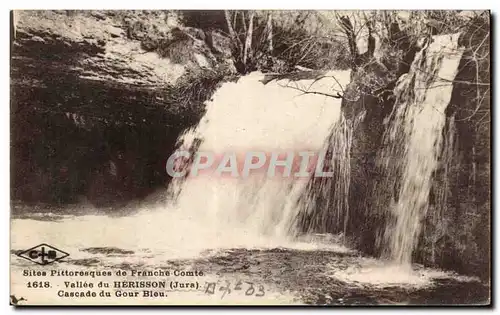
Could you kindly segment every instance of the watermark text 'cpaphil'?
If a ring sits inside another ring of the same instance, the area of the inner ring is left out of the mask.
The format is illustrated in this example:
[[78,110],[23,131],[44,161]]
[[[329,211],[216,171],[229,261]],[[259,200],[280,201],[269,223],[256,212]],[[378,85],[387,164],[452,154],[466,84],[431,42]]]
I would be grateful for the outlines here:
[[222,154],[217,154],[212,152],[202,151],[194,153],[187,151],[180,150],[173,153],[168,159],[166,163],[166,170],[169,176],[174,178],[185,177],[211,176],[235,178],[246,178],[253,175],[262,175],[272,178],[276,177],[289,178],[333,177],[331,158],[326,151],[314,152],[316,151],[295,151],[275,152],[251,151],[242,153],[232,152],[226,152]]

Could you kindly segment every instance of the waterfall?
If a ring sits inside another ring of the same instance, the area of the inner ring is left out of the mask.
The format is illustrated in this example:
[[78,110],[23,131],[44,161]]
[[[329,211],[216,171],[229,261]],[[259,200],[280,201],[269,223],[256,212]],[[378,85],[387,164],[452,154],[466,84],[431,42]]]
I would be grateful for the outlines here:
[[[297,239],[298,228],[296,219],[300,209],[300,197],[304,195],[309,179],[300,177],[270,177],[257,173],[247,177],[236,177],[202,174],[173,179],[166,192],[160,191],[140,205],[132,205],[133,212],[125,216],[111,216],[89,215],[68,219],[63,223],[27,220],[13,220],[13,231],[30,230],[33,238],[43,235],[50,241],[54,235],[72,235],[62,239],[58,237],[58,245],[71,252],[74,257],[87,255],[80,248],[106,246],[136,250],[134,259],[152,261],[157,264],[163,259],[167,260],[199,257],[208,251],[238,248],[256,248],[295,247],[315,249],[325,244],[310,238]],[[196,127],[187,131],[178,139],[179,150],[186,150],[193,153],[205,151],[212,152],[216,155],[233,152],[238,156],[249,151],[263,151],[269,153],[320,151],[330,135],[331,127],[339,120],[341,100],[323,94],[332,94],[349,83],[350,71],[335,71],[318,76],[299,80],[279,79],[263,84],[264,74],[253,73],[240,78],[237,82],[224,82],[206,105],[206,112]],[[13,244],[18,248],[27,248],[41,239],[13,236]]]
[[393,188],[392,196],[388,205],[379,206],[380,211],[384,212],[388,220],[380,242],[383,246],[385,256],[401,264],[409,264],[417,244],[422,222],[426,216],[429,206],[429,194],[432,186],[434,174],[438,167],[443,143],[443,131],[446,121],[445,110],[451,100],[452,83],[457,73],[462,51],[458,46],[458,34],[436,36],[426,42],[415,58],[408,73],[401,77],[395,89],[396,103],[384,136],[384,146],[378,158],[378,163],[385,171],[384,186]]
[[[179,140],[182,150],[212,152],[217,156],[229,152],[234,152],[239,156],[250,151],[286,153],[302,151],[320,152],[324,147],[325,142],[331,141],[343,146],[342,152],[349,152],[348,142],[329,138],[332,128],[346,128],[343,118],[339,123],[341,100],[320,94],[341,90],[349,81],[349,71],[333,71],[318,79],[291,81],[285,79],[262,84],[263,74],[253,73],[234,82],[225,83],[215,94],[198,126],[186,132]],[[201,227],[205,230],[206,246],[267,246],[289,240],[299,233],[297,218],[300,207],[299,200],[307,190],[308,178],[271,178],[257,175],[246,178],[232,178],[212,176],[194,176],[190,174],[187,178],[175,179],[170,190],[175,199],[166,211],[179,213],[190,218],[194,223],[201,222]],[[344,200],[330,206],[331,210],[346,206],[347,190],[341,194]],[[197,225],[193,235],[201,228]],[[349,160],[336,158],[344,163]],[[303,93],[304,89],[315,93]]]

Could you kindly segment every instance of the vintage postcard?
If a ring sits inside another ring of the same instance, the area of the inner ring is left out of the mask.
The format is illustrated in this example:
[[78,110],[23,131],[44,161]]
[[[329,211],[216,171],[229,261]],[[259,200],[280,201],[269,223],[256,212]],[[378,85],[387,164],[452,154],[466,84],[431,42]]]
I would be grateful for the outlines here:
[[491,165],[490,11],[387,11],[227,10],[17,10],[11,12],[10,103],[11,200],[10,303],[15,306],[54,305],[458,305],[491,305]]

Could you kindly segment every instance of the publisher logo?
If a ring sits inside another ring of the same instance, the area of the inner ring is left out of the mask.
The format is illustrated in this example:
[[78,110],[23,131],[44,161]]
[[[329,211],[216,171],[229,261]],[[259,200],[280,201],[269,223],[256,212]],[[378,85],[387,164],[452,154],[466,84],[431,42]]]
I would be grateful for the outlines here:
[[46,265],[62,259],[70,255],[65,252],[47,244],[43,243],[27,250],[21,252],[17,254],[18,256],[31,261],[38,264],[42,265]]

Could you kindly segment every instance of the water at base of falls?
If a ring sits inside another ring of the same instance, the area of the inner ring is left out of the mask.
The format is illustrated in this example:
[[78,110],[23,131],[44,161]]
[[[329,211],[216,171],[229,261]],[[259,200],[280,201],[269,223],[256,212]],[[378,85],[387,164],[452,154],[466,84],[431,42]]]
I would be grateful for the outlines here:
[[[206,304],[259,304],[290,305],[294,304],[335,305],[404,304],[462,304],[487,303],[489,288],[477,279],[415,266],[409,271],[376,259],[363,257],[357,252],[335,245],[333,237],[328,235],[312,235],[293,242],[258,243],[256,238],[252,237],[252,245],[242,247],[241,239],[208,238],[202,241],[203,236],[214,237],[210,234],[198,233],[207,230],[201,223],[196,226],[201,230],[194,236],[182,220],[174,222],[160,221],[168,218],[153,212],[149,215],[137,215],[120,218],[113,218],[102,216],[79,216],[69,215],[63,218],[53,215],[61,221],[41,221],[37,219],[14,219],[12,226],[13,251],[27,248],[40,242],[47,242],[70,253],[69,257],[48,269],[44,266],[39,266],[13,255],[11,259],[11,291],[27,297],[26,286],[27,277],[21,276],[23,270],[46,271],[51,269],[75,271],[109,271],[114,274],[104,280],[111,281],[159,280],[155,277],[130,276],[132,271],[171,270],[194,270],[203,271],[203,277],[189,277],[188,281],[199,281],[202,288],[196,292],[168,292],[168,299],[130,298],[124,301],[127,305]],[[264,296],[258,298],[234,291],[229,294],[219,291],[212,295],[205,294],[206,282],[213,282],[234,284],[248,281],[264,287]],[[114,298],[87,298],[78,300],[58,298],[54,292],[42,290],[36,295],[27,295],[30,303],[51,304],[115,304],[121,301]],[[50,277],[51,284],[57,288],[65,288],[64,281],[82,280],[82,277]],[[115,276],[116,270],[127,271],[129,276]],[[222,248],[207,249],[209,241],[212,245],[225,244]],[[179,280],[178,276],[167,279]],[[28,229],[30,234],[21,234]]]
[[410,264],[413,252],[417,244],[422,221],[425,217],[429,206],[429,195],[433,180],[433,174],[438,166],[443,140],[443,130],[446,121],[445,110],[450,101],[453,83],[462,54],[462,49],[458,48],[458,40],[459,34],[435,36],[416,56],[409,72],[400,79],[395,90],[396,98],[395,110],[384,138],[384,150],[379,157],[379,163],[386,172],[384,185],[388,187],[396,187],[389,205],[379,205],[379,211],[386,213],[389,219],[381,242],[385,251],[385,256],[401,264]]

